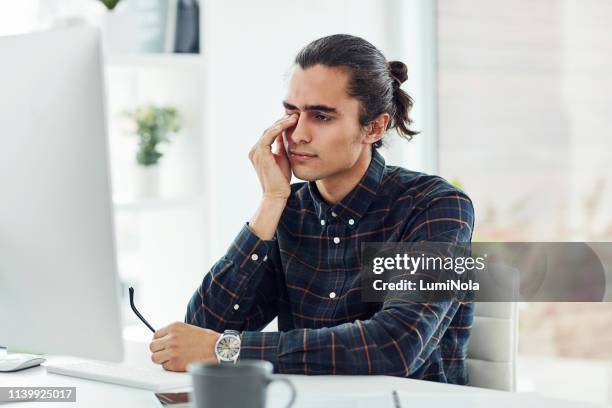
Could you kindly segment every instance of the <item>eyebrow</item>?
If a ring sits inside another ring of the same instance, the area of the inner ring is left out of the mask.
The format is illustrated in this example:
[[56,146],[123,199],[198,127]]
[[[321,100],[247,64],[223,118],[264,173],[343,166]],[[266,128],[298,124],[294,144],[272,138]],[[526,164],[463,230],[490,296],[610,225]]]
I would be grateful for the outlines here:
[[[303,110],[308,111],[315,111],[338,114],[336,113],[338,113],[337,109],[329,106],[318,104],[316,105],[305,105],[303,106]],[[299,110],[299,108],[285,101],[283,101],[283,105],[285,109],[290,110]]]

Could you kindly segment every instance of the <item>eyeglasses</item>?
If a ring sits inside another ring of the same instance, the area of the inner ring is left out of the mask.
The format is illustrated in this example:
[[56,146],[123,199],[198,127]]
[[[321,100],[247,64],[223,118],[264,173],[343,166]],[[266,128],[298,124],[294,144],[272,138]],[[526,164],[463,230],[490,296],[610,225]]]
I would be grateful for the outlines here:
[[129,294],[130,304],[131,308],[138,318],[155,334],[155,330],[146,320],[140,313],[136,308],[134,304],[134,291],[133,287],[129,287]]

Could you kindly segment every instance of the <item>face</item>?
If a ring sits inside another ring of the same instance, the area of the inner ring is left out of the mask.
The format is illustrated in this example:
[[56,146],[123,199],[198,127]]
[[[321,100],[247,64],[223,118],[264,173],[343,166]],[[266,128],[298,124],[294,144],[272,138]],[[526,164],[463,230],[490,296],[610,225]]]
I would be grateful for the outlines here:
[[341,68],[332,68],[321,65],[316,65],[306,69],[296,66],[291,77],[287,96],[284,102],[285,109],[287,114],[297,113],[299,117],[295,126],[285,131],[285,140],[293,173],[297,178],[308,181],[324,179],[350,170],[364,152],[370,145],[365,139],[363,130],[359,123],[359,101],[348,95],[345,89],[350,76]]

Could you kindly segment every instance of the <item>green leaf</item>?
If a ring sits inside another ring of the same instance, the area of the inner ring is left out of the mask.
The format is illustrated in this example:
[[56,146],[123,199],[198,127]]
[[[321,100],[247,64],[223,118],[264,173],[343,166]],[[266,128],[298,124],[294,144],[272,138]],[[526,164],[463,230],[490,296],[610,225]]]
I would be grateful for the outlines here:
[[163,155],[157,149],[159,144],[172,142],[170,136],[176,136],[176,132],[180,131],[181,121],[178,111],[172,107],[160,107],[153,105],[137,106],[133,111],[123,112],[123,115],[129,118],[135,122],[137,126],[136,133],[139,139],[138,143],[139,149],[137,153],[137,162],[142,165],[147,166],[156,164]]
[[121,0],[98,0],[101,2],[106,6],[108,10],[113,10],[119,2]]

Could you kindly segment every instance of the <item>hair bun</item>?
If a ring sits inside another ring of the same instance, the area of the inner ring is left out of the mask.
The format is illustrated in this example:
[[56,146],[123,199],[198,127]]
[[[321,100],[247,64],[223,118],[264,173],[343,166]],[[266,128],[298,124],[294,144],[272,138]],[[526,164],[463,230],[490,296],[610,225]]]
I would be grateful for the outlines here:
[[403,62],[399,61],[389,61],[388,64],[390,71],[392,77],[400,84],[406,81],[408,78],[407,66]]

